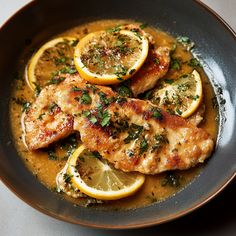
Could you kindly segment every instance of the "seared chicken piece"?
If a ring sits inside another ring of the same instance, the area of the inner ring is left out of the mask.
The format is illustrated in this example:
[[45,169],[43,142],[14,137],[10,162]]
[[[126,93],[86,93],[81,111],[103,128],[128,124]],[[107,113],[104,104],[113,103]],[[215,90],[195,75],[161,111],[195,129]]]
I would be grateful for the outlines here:
[[56,103],[52,101],[52,91],[51,86],[47,86],[41,91],[40,95],[32,106],[29,112],[25,116],[25,122],[28,126],[25,126],[25,131],[27,135],[27,141],[28,139],[27,146],[31,149],[36,149],[47,146],[52,143],[69,135],[74,131],[73,126],[74,120],[72,116],[63,112],[60,107],[58,107]]
[[[147,101],[135,99],[118,97],[109,87],[90,85],[83,81],[78,79],[78,76],[69,76],[65,81],[58,85],[50,85],[42,91],[26,115],[25,120],[26,141],[30,149],[33,150],[46,146],[60,138],[67,135],[74,130],[80,131],[81,139],[85,146],[92,151],[98,151],[100,154],[117,168],[126,171],[138,171],[145,174],[156,174],[167,170],[182,169],[186,169],[196,165],[197,163],[202,162],[211,154],[214,146],[214,142],[207,132],[202,129],[196,127],[180,117],[169,114]],[[54,116],[53,120],[49,119],[51,104],[56,104],[58,110],[64,115]],[[57,136],[51,135],[54,131]],[[40,115],[41,119],[37,119]]]
[[135,98],[138,94],[140,94],[150,89],[154,88],[158,80],[164,76],[167,72],[169,67],[170,61],[170,50],[168,47],[160,46],[155,50],[153,49],[149,50],[149,54],[144,64],[141,68],[130,80],[130,86],[129,86]]

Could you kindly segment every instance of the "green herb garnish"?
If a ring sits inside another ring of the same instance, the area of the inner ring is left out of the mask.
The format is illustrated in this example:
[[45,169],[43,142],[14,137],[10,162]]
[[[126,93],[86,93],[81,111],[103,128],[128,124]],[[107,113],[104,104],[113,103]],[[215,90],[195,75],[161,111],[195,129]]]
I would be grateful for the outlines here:
[[156,108],[153,108],[152,110],[153,114],[152,117],[158,119],[158,120],[162,120],[163,118],[163,116],[160,109]]
[[157,66],[158,65],[160,64],[160,60],[158,58],[154,58],[154,62]]
[[142,154],[147,151],[148,147],[148,143],[147,139],[143,138],[141,141],[140,146],[140,154]]
[[108,33],[112,33],[119,32],[121,30],[121,26],[119,25],[115,26],[114,28],[110,28],[106,30]]
[[48,108],[49,112],[50,113],[54,113],[52,112],[56,109],[54,108],[58,108],[58,105],[54,102],[51,104],[50,104]]
[[21,106],[22,106],[22,111],[24,112],[28,112],[29,109],[31,105],[31,103],[27,101],[23,98],[13,98],[13,101],[17,104]]
[[168,84],[173,84],[174,80],[172,79],[164,79],[164,82]]
[[95,124],[97,122],[97,118],[95,116],[91,116],[89,119],[91,123]]
[[65,78],[63,77],[60,77],[56,78],[52,78],[52,79],[48,81],[47,85],[55,84],[59,84],[65,80]]
[[65,173],[63,176],[64,181],[68,184],[71,182],[71,177],[72,179],[73,175],[68,175],[70,174]]
[[58,160],[58,157],[57,156],[54,148],[51,148],[53,149],[49,149],[47,152],[49,161],[50,160],[55,160],[53,161]]
[[143,130],[143,126],[140,126],[136,124],[132,123],[129,128],[128,132],[128,136],[124,139],[124,142],[127,143],[125,144],[130,143],[131,140],[134,140],[138,138]]
[[152,146],[152,152],[153,152],[160,149],[161,148],[166,144],[169,143],[169,142],[165,134],[156,134],[154,137],[155,144]]
[[180,60],[176,58],[173,58],[171,59],[170,68],[176,70],[180,70],[181,66],[181,64]]
[[42,120],[44,115],[46,114],[44,113],[43,113],[39,115],[38,119],[41,120]]
[[130,76],[131,75],[136,71],[135,69],[131,69],[129,72]]
[[108,126],[110,123],[111,115],[107,112],[109,111],[107,111],[103,112],[101,115],[100,113],[101,117],[101,123],[100,123],[102,127]]
[[133,94],[131,90],[128,86],[122,85],[118,87],[117,91],[120,96],[125,97],[132,97],[133,95]]
[[161,184],[163,187],[169,185],[167,186],[175,187],[179,187],[181,183],[180,184],[181,178],[181,176],[176,173],[172,172],[169,172],[165,177],[162,182]]
[[73,86],[72,89],[72,91],[76,92],[81,91],[81,88],[76,87],[78,86]]
[[148,23],[144,23],[139,26],[141,29],[145,29],[148,25]]
[[39,84],[35,82],[32,83],[35,85],[35,93],[37,97],[40,93],[41,91],[41,88]]
[[201,67],[201,65],[199,61],[197,60],[199,59],[193,58],[189,60],[191,61],[188,62],[188,65],[194,68],[199,67]]
[[178,37],[177,38],[177,42],[181,43],[189,52],[195,45],[195,43],[191,41],[188,37],[184,36],[180,36]]
[[80,99],[81,104],[91,104],[92,100],[91,96],[86,92],[83,92],[82,97]]

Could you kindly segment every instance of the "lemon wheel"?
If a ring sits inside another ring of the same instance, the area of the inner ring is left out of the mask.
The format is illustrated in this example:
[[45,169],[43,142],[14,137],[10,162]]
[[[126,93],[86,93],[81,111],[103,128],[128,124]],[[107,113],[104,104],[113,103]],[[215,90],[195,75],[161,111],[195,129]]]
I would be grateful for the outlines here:
[[186,118],[192,115],[197,109],[201,103],[203,95],[202,83],[200,75],[195,69],[191,74],[181,76],[180,78],[172,80],[173,79],[166,79],[162,81],[160,88],[155,91],[153,95],[152,102],[170,112],[183,117]]
[[138,71],[144,62],[148,54],[149,44],[148,39],[144,35],[137,31],[131,29],[129,30],[121,30],[117,32],[100,31],[91,33],[82,39],[77,45],[75,49],[74,59],[75,65],[80,75],[85,79],[92,83],[105,85],[118,83],[129,78]]
[[88,151],[83,144],[77,149],[69,159],[67,163],[67,172],[71,177],[71,181],[73,185],[83,193],[91,197],[102,200],[114,200],[126,197],[131,195],[137,191],[143,184],[145,180],[144,175],[137,173],[127,173],[116,169],[111,166],[104,160],[96,154]]
[[[35,90],[36,86],[39,82],[37,77],[40,77],[42,75],[42,77],[48,77],[43,74],[43,73],[50,72],[59,68],[54,68],[51,64],[50,66],[50,62],[61,64],[66,60],[65,52],[59,50],[59,49],[63,50],[62,48],[58,48],[58,45],[63,44],[69,46],[76,45],[77,43],[77,39],[72,37],[59,37],[49,41],[39,48],[39,49],[31,58],[26,68],[25,73],[26,80],[29,87],[33,90]],[[47,57],[44,62],[44,64],[48,64],[45,70],[45,72],[43,68],[38,69],[41,74],[40,76],[36,75],[37,68],[43,56]],[[51,60],[47,59],[50,57],[50,52],[51,54]],[[60,55],[55,55],[55,54],[59,54]],[[73,52],[74,54],[74,50],[73,48]],[[72,53],[72,57],[73,59],[73,55]]]

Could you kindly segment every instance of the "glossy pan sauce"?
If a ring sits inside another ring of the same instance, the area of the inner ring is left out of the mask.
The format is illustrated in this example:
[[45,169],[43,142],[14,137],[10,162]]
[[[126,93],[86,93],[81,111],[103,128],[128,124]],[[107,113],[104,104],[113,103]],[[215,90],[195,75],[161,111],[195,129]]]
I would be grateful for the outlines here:
[[[26,57],[21,60],[23,67],[18,70],[22,75],[18,76],[14,82],[12,97],[12,101],[10,104],[10,116],[13,136],[15,140],[15,144],[22,160],[27,167],[32,173],[32,178],[36,178],[50,190],[55,192],[56,186],[55,178],[58,172],[62,169],[66,162],[65,151],[60,145],[56,145],[57,154],[63,158],[54,157],[54,152],[48,150],[41,150],[33,152],[28,151],[22,140],[22,129],[21,124],[22,106],[27,107],[27,102],[34,101],[35,97],[34,93],[25,82],[23,71],[29,59]],[[200,174],[201,169],[201,165],[185,171],[178,171],[160,174],[152,176],[146,176],[146,180],[143,187],[133,196],[120,200],[104,202],[103,204],[97,204],[91,207],[96,207],[108,209],[125,209],[136,208],[148,205],[152,203],[162,201],[172,196],[184,188]],[[203,83],[204,95],[203,102],[206,108],[203,121],[199,126],[203,128],[216,140],[218,128],[217,118],[218,113],[214,102],[215,95],[209,81],[202,68],[198,67],[197,69],[200,74]],[[113,27],[119,24],[130,23],[138,23],[127,20],[101,20],[103,21],[92,22],[72,28],[59,35],[55,35],[55,38],[59,36],[70,36],[80,39],[90,32],[102,30]],[[166,45],[170,46],[177,45],[175,50],[173,56],[177,58],[181,58],[182,62],[188,61],[194,56],[182,46],[176,43],[176,39],[171,36],[167,33],[151,27],[146,27],[145,31],[151,34],[158,46]],[[184,74],[190,73],[194,69],[186,63],[183,63],[180,70],[170,70],[165,77],[169,79],[178,77]],[[39,65],[38,70],[42,69],[45,73],[43,79],[46,81],[50,79],[51,72],[46,72],[57,68],[51,68],[51,64],[46,62],[45,64]],[[60,195],[71,201],[77,205],[87,206],[91,206],[86,199],[74,199],[62,194]],[[76,137],[75,135],[69,138],[69,146],[79,145],[79,141],[75,141]],[[72,53],[69,49],[67,57],[72,57]],[[68,146],[66,142],[62,144]],[[27,53],[30,53],[28,49]]]

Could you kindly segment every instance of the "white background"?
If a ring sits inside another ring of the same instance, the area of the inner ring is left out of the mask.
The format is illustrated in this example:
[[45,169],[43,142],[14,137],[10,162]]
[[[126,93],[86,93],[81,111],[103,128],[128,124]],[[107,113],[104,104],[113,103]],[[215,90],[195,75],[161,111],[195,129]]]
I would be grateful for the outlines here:
[[[98,235],[136,235],[136,236],[145,234],[152,235],[180,235],[174,233],[175,229],[170,229],[166,230],[169,226],[154,227],[147,229],[124,231],[114,231],[91,229],[62,222],[46,216],[30,207],[20,200],[12,193],[0,182],[0,236],[26,236],[30,235],[35,236],[53,235],[57,236],[64,235],[70,236],[75,235],[87,235],[91,236]],[[212,8],[236,31],[236,0],[201,0]],[[30,1],[28,0],[0,0],[0,26],[17,10]],[[216,224],[216,228],[211,231],[202,232],[201,235],[232,235],[236,235],[235,228],[230,224],[229,226],[225,225],[220,226]],[[191,235],[196,235],[193,228]],[[196,221],[196,228],[198,227],[198,223]]]

